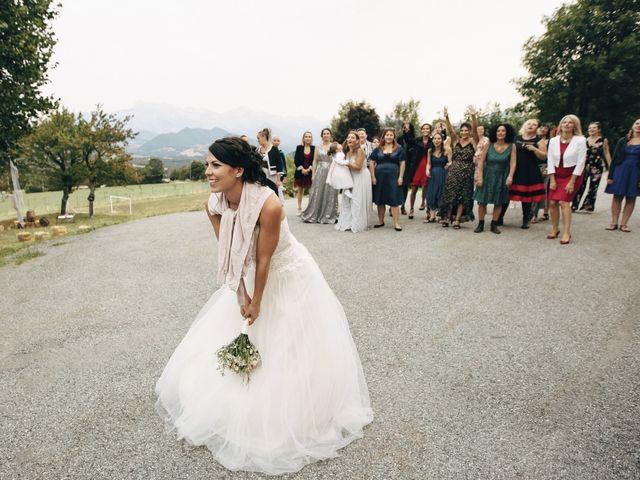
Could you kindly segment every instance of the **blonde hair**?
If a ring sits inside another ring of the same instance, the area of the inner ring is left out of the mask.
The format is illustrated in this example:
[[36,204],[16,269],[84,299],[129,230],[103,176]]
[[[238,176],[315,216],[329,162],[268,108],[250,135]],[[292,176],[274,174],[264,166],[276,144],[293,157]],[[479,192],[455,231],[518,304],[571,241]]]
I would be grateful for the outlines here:
[[633,125],[640,119],[636,119],[631,126],[631,127],[628,132],[626,138],[627,136],[627,141],[629,141],[633,138],[634,134],[633,129]]
[[311,138],[311,142],[310,145],[314,144],[313,143],[313,136],[311,132],[309,131],[305,131],[302,136],[301,141],[301,145],[304,145],[304,138],[306,134],[309,134]]
[[574,125],[574,130],[573,134],[576,135],[582,136],[583,135],[581,125],[581,123],[579,119],[576,115],[572,114],[568,114],[563,117],[562,118],[558,124],[558,135],[561,135],[561,126],[564,121],[568,119],[572,121]]
[[[529,118],[531,119],[528,119],[524,122],[519,130],[519,135],[524,135],[526,125],[530,122],[536,122],[538,127],[537,127],[538,129],[541,125],[541,123],[538,119],[534,118]],[[537,131],[536,129],[536,133],[537,135]]]

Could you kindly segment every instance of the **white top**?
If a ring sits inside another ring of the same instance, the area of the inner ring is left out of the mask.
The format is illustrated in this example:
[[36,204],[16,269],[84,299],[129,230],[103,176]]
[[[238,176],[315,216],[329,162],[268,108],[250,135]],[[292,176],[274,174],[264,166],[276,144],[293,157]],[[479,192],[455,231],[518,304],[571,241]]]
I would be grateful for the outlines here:
[[337,164],[345,166],[349,163],[346,159],[345,154],[342,152],[337,152],[333,155],[333,159]]
[[[572,175],[580,176],[583,172],[585,166],[587,150],[586,141],[584,136],[575,135],[572,138],[563,156],[563,167],[575,167]],[[559,135],[550,139],[547,156],[547,170],[548,174],[554,174],[560,162],[560,137]]]

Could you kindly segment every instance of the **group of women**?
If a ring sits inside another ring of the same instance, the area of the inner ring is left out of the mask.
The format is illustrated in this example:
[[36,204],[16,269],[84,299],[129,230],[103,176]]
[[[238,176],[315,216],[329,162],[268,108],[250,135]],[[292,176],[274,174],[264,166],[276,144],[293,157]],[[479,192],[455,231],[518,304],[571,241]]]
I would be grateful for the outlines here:
[[[640,119],[633,124],[627,135],[619,140],[612,157],[598,121],[590,123],[587,137],[583,136],[580,120],[574,115],[565,115],[554,130],[535,119],[526,120],[518,132],[506,122],[493,126],[486,137],[483,126],[477,125],[476,111],[470,108],[472,122],[461,124],[458,130],[453,127],[445,107],[445,121],[437,123],[435,129],[428,123],[422,124],[418,138],[408,123],[403,125],[401,135],[397,137],[394,128],[386,128],[369,143],[365,129],[351,130],[344,143],[344,150],[354,182],[354,188],[338,202],[339,193],[326,182],[332,159],[328,154],[333,138],[329,128],[321,131],[321,144],[314,148],[312,134],[306,131],[295,155],[295,185],[298,189],[298,213],[304,222],[335,224],[337,230],[357,232],[385,226],[385,213],[388,205],[394,229],[401,232],[401,213],[414,218],[418,190],[422,188],[422,200],[419,209],[427,211],[425,222],[460,229],[463,222],[474,219],[474,201],[478,204],[476,234],[484,231],[488,204],[493,206],[489,230],[498,235],[510,201],[520,202],[522,210],[522,229],[528,229],[531,223],[552,220],[548,239],[560,238],[561,245],[571,242],[572,211],[594,212],[600,180],[606,167],[610,169],[606,192],[614,195],[611,222],[607,229],[629,232],[628,222],[634,208],[640,177]],[[304,189],[310,187],[309,202],[304,212],[301,207]],[[409,213],[404,208],[409,199]]]

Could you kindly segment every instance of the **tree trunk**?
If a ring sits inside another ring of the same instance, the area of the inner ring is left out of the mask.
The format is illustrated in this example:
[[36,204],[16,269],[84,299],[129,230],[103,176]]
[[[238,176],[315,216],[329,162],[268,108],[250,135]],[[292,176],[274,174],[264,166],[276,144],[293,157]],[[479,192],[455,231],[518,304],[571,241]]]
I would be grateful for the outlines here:
[[67,202],[69,197],[70,192],[70,188],[64,185],[63,190],[63,195],[61,203],[61,208],[60,215],[65,215],[66,213]]
[[94,207],[95,193],[96,185],[94,182],[90,182],[89,186],[90,192],[88,197],[89,205],[89,216],[92,217],[94,216]]

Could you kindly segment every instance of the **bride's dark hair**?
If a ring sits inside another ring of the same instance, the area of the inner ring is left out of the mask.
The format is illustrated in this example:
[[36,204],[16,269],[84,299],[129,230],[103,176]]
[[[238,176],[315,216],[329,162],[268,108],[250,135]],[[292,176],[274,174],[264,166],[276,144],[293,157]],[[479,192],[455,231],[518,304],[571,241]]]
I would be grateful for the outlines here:
[[209,152],[217,159],[221,162],[234,167],[240,167],[244,169],[242,176],[242,181],[250,183],[257,183],[270,188],[278,195],[278,188],[274,182],[268,179],[262,168],[263,159],[261,155],[247,142],[238,137],[227,137],[215,141],[209,148]]

